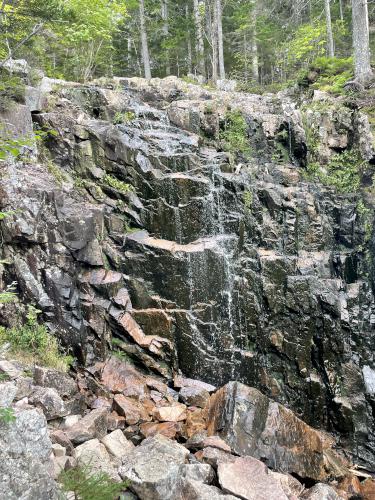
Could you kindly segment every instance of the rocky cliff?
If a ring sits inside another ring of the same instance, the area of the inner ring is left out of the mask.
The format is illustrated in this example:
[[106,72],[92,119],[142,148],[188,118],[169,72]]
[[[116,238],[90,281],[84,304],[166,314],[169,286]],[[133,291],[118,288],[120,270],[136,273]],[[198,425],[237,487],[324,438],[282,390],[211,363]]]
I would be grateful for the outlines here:
[[[368,466],[374,461],[375,366],[373,356],[374,337],[372,164],[375,159],[368,118],[352,103],[316,94],[314,100],[285,94],[259,96],[210,90],[172,78],[162,80],[118,79],[82,85],[44,80],[40,89],[28,88],[26,104],[2,117],[11,129],[23,135],[33,127],[43,132],[43,143],[32,145],[22,158],[1,164],[0,209],[13,213],[1,222],[2,244],[2,285],[16,281],[22,302],[35,304],[43,313],[43,320],[77,359],[78,365],[89,367],[113,350],[141,369],[170,381],[177,373],[218,386],[233,381],[245,383],[292,410],[309,425],[335,433],[354,462]],[[327,179],[338,152],[349,162],[358,155],[361,168],[356,193],[344,194],[336,187]],[[245,121],[245,149],[235,130],[224,147],[239,110]],[[311,176],[312,158],[323,170],[322,182]],[[1,311],[5,323],[11,324],[15,306],[9,305]],[[213,432],[224,430],[220,423]]]

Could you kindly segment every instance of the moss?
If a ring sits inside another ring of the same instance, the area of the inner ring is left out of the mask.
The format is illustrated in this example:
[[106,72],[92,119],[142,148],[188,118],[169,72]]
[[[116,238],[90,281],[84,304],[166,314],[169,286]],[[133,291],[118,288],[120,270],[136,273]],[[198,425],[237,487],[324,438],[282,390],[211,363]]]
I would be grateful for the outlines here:
[[112,188],[124,194],[134,191],[134,189],[131,185],[124,182],[109,174],[106,174],[103,179],[106,184]]
[[128,111],[124,112],[116,112],[113,120],[113,124],[122,124],[127,123],[133,121],[136,117],[135,113],[131,111]]
[[253,195],[251,191],[244,191],[243,196],[243,200],[246,212],[247,211],[249,211],[251,209],[253,201]]

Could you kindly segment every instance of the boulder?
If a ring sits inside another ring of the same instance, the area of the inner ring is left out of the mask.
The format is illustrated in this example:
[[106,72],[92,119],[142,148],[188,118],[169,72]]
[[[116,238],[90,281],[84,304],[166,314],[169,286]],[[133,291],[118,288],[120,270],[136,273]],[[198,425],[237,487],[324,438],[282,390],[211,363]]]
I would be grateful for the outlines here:
[[234,462],[235,458],[234,456],[220,449],[211,447],[208,447],[195,453],[195,457],[200,461],[207,463],[216,469],[219,463],[224,462],[222,463],[229,462]]
[[212,484],[215,478],[215,473],[213,468],[208,464],[202,464],[196,463],[198,464],[184,464],[180,466],[180,477],[185,479],[190,480],[201,482],[207,484]]
[[103,472],[109,475],[114,481],[120,481],[120,478],[111,462],[111,458],[105,446],[97,439],[91,439],[78,446],[75,450],[75,454],[78,464],[84,465],[90,467],[90,473],[96,473]]
[[180,476],[179,469],[179,465],[184,464],[189,454],[188,450],[184,447],[173,441],[159,434],[153,437],[145,439],[140,446],[137,447],[123,459],[123,464],[119,470],[120,476],[125,480],[130,481],[130,488],[143,500],[165,500],[174,498],[172,489],[177,485]]
[[266,465],[262,462],[251,457],[237,457],[233,462],[221,463],[218,464],[218,478],[220,485],[225,492],[247,500],[258,500],[262,499],[269,500],[288,500],[288,496],[284,492],[279,482],[270,474]]
[[15,398],[17,393],[17,387],[15,383],[13,382],[6,382],[0,384],[0,407],[8,407],[11,405]]
[[65,416],[69,413],[69,409],[64,402],[56,390],[51,388],[43,387],[36,387],[35,389],[29,397],[29,402],[42,410],[47,420],[50,420]]
[[343,497],[339,496],[336,492],[334,488],[326,484],[319,483],[314,486],[305,492],[302,496],[303,500],[343,500]]
[[182,387],[180,391],[179,395],[182,401],[186,404],[190,406],[194,406],[198,407],[203,408],[205,407],[208,401],[210,396],[209,392],[205,389],[197,387]]
[[92,411],[67,430],[66,434],[69,440],[76,444],[79,444],[94,438],[103,438],[107,432],[107,417],[108,413],[106,409],[100,408]]
[[124,416],[127,424],[132,425],[136,424],[140,422],[146,422],[151,420],[151,418],[146,410],[143,405],[130,397],[126,397],[121,394],[116,394],[114,398],[114,408],[120,415]]
[[101,376],[102,383],[112,392],[122,393],[127,396],[144,396],[147,390],[146,378],[130,364],[124,362],[118,358],[111,356],[105,364]]
[[187,480],[182,482],[181,488],[179,493],[172,500],[236,500],[239,498],[232,495],[226,494],[221,490],[214,486],[207,485],[201,482],[192,480]]
[[52,477],[50,457],[51,453],[51,443],[48,437],[47,424],[45,417],[35,409],[20,411],[16,417],[16,421],[8,424],[0,421],[0,497],[5,500],[16,500],[20,499],[31,500],[52,500],[57,499],[57,486]]
[[158,407],[153,413],[153,417],[159,421],[174,422],[184,421],[187,418],[186,407],[185,405],[176,405],[172,406]]
[[[345,466],[340,457],[335,455],[332,449],[332,443],[324,439],[320,433],[306,424],[295,416],[293,412],[281,405],[270,400],[258,390],[236,382],[230,382],[222,388],[210,398],[208,414],[208,434],[218,434],[232,447],[233,451],[239,455],[249,455],[264,460],[268,466],[275,470],[282,466],[283,472],[294,473],[303,478],[309,478],[317,481],[325,480],[331,474],[340,474],[344,476]],[[334,462],[333,457],[336,462],[335,466],[329,464]]]
[[165,422],[159,423],[153,422],[149,422],[140,425],[140,430],[141,434],[145,437],[150,437],[159,434],[163,435],[168,438],[173,439],[175,438],[177,434],[181,429],[181,424],[177,422]]
[[56,390],[61,397],[72,397],[78,390],[76,382],[67,374],[60,371],[55,370],[48,368],[40,367],[36,366],[34,370],[34,384],[39,386],[51,388]]
[[364,499],[365,500],[373,500],[375,497],[375,480],[373,479],[368,478],[362,483],[361,484],[361,493]]
[[121,458],[134,449],[134,444],[130,441],[126,439],[123,432],[119,429],[118,429],[108,434],[101,439],[102,444],[106,447],[107,451],[112,455],[117,458]]
[[0,359],[0,373],[4,374],[6,376],[10,379],[15,379],[22,375],[22,371],[19,369],[12,363],[4,359]]

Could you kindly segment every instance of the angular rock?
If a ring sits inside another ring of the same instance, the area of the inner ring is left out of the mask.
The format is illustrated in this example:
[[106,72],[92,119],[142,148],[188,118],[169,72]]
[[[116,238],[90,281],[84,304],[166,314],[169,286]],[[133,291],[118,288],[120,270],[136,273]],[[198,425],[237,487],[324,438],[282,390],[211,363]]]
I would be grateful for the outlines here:
[[364,500],[373,500],[375,497],[375,480],[373,479],[368,478],[362,483],[361,484],[361,493],[363,497]]
[[55,430],[51,432],[50,432],[49,436],[50,438],[52,443],[60,445],[66,449],[68,454],[70,455],[74,452],[74,447],[72,443],[69,439],[65,432],[61,430]]
[[4,359],[0,359],[0,373],[4,374],[10,379],[15,379],[22,375],[22,371],[19,369],[12,363]]
[[196,406],[201,408],[205,407],[210,397],[209,393],[206,389],[195,387],[182,387],[179,393],[181,400],[186,404],[190,406]]
[[225,494],[222,490],[214,486],[210,486],[198,481],[190,480],[183,481],[179,493],[173,497],[173,500],[235,500],[239,498],[229,494]]
[[189,454],[188,450],[180,445],[159,434],[153,437],[145,439],[140,446],[136,447],[123,461],[123,465],[119,468],[119,473],[122,478],[130,481],[130,488],[143,500],[165,500],[173,498],[173,485],[177,484],[179,477],[179,465],[185,463]]
[[47,424],[45,417],[35,409],[22,411],[16,415],[16,421],[10,424],[0,423],[0,497],[9,500],[16,500],[23,498],[30,500],[53,500],[57,498],[57,487],[51,475],[51,464],[50,460],[51,450],[51,443],[48,437]]
[[13,382],[6,382],[0,384],[0,407],[8,407],[11,405],[15,398],[17,393],[17,387],[15,383]]
[[103,472],[107,473],[110,477],[116,481],[120,481],[120,478],[111,462],[111,459],[104,445],[97,439],[91,439],[78,446],[75,450],[76,459],[79,464],[85,465],[90,468],[90,472],[94,473]]
[[105,364],[101,376],[102,383],[112,392],[117,392],[122,393],[127,396],[142,396],[146,394],[147,389],[146,378],[141,374],[129,363],[125,363],[116,357],[112,356]]
[[57,443],[54,443],[52,446],[52,451],[55,457],[61,457],[66,455],[66,448],[61,445]]
[[67,415],[69,413],[69,409],[56,390],[52,388],[42,387],[37,387],[32,393],[29,397],[29,401],[34,405],[42,410],[48,420],[50,420]]
[[288,474],[283,474],[272,471],[267,472],[275,479],[278,481],[282,489],[286,495],[289,499],[293,500],[300,497],[305,488],[299,481],[292,476]]
[[232,463],[218,463],[218,478],[221,488],[226,492],[247,500],[258,500],[262,498],[269,500],[288,500],[288,496],[284,492],[279,482],[273,476],[269,474],[269,470],[265,464],[251,457],[240,457],[235,459]]
[[[296,473],[301,477],[310,478],[316,480],[324,480],[332,473],[337,474],[337,468],[330,465],[333,452],[330,443],[323,439],[322,435],[299,419],[292,412],[281,405],[271,401],[257,390],[236,382],[230,382],[211,397],[209,405],[209,434],[219,434],[232,448],[234,452],[240,455],[250,455],[256,458],[261,458],[272,468],[276,470],[281,463],[284,472]],[[345,469],[345,465],[337,455],[336,462],[342,465],[342,474]]]
[[195,457],[200,461],[208,464],[217,469],[219,463],[234,462],[236,457],[231,454],[224,451],[220,449],[208,447],[195,453]]
[[212,385],[199,380],[192,379],[183,377],[178,375],[177,374],[174,378],[174,385],[176,388],[180,388],[187,387],[200,389],[205,390],[210,393],[214,392],[216,389],[216,387]]
[[148,413],[146,409],[139,403],[132,398],[126,397],[121,394],[116,394],[114,398],[114,408],[119,414],[124,416],[128,425],[132,425],[136,424],[140,422],[146,422],[152,420]]
[[51,388],[55,389],[61,397],[72,397],[78,390],[76,382],[67,374],[59,371],[47,368],[37,366],[34,370],[34,381],[35,385]]
[[140,429],[141,433],[144,437],[151,437],[157,435],[155,434],[160,434],[170,439],[174,439],[178,433],[181,429],[181,424],[177,422],[164,422],[162,423],[151,422],[145,423],[140,425]]
[[107,451],[112,455],[117,458],[121,458],[134,449],[134,445],[131,441],[127,440],[122,431],[118,429],[105,436],[101,439],[102,444],[106,447]]
[[342,498],[336,493],[335,489],[328,485],[323,483],[319,483],[314,486],[305,492],[302,496],[303,500],[342,500]]
[[180,477],[189,480],[197,481],[203,483],[208,484],[212,484],[215,477],[215,473],[213,468],[208,464],[184,464],[180,466]]
[[160,421],[171,422],[177,422],[185,420],[187,419],[186,406],[184,405],[174,406],[159,407],[153,413],[154,418]]
[[106,409],[98,409],[92,411],[67,430],[66,434],[69,440],[76,444],[79,444],[94,438],[100,439],[106,435],[107,431],[107,419],[108,413]]

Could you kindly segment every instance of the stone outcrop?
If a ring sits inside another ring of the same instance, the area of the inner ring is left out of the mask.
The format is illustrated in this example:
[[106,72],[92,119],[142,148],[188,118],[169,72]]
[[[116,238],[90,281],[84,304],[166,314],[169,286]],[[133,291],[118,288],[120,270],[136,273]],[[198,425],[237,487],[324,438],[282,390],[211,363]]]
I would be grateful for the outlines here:
[[[107,408],[106,426],[112,431],[122,428],[135,443],[159,431],[184,440],[208,429],[204,404],[215,389],[233,379],[261,391],[258,411],[270,421],[276,415],[294,421],[284,404],[310,426],[336,432],[344,445],[361,464],[369,466],[374,460],[374,363],[373,354],[374,326],[372,208],[370,196],[365,199],[369,212],[361,210],[356,196],[338,194],[334,189],[308,180],[304,174],[309,139],[307,125],[320,140],[320,160],[327,161],[338,151],[358,147],[367,162],[373,160],[365,121],[358,110],[346,108],[334,114],[316,109],[306,117],[287,95],[252,95],[203,89],[169,77],[165,80],[119,79],[106,86],[61,84],[58,90],[46,85],[42,99],[33,105],[33,120],[43,129],[57,132],[46,136],[44,155],[1,163],[0,210],[13,212],[1,222],[2,249],[0,286],[16,281],[21,302],[35,304],[42,312],[41,318],[88,372],[79,377],[80,389],[95,392],[95,412]],[[35,374],[40,409],[48,411],[40,396],[58,391],[63,407],[54,399],[48,418],[62,418],[74,405],[83,418],[63,432],[77,444],[104,436],[90,425],[86,427],[79,396],[73,396],[75,381],[62,394],[48,373]],[[235,158],[223,150],[220,135],[227,111],[240,108],[247,123],[251,158]],[[30,109],[21,106],[15,113],[14,126],[31,128]],[[324,477],[320,462],[299,465],[304,476]],[[128,364],[107,360],[110,349],[145,371],[141,375]],[[14,305],[0,309],[1,321],[12,325]],[[311,430],[311,451],[320,444]],[[113,125],[115,114],[123,113],[123,123]],[[167,390],[173,379],[181,394]],[[365,185],[373,167],[366,163]],[[265,396],[268,402],[267,413],[260,411]],[[207,458],[217,448],[205,446]]]

